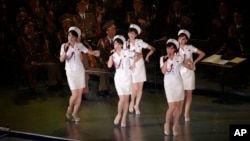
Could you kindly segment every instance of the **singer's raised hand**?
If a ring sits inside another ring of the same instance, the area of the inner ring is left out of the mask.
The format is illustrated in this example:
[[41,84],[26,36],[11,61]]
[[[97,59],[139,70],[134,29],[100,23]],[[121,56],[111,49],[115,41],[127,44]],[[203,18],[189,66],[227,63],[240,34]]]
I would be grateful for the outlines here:
[[112,54],[117,50],[115,49],[113,49],[109,52]]
[[66,53],[68,51],[70,43],[69,45],[69,43],[65,43],[64,46],[64,52]]
[[126,48],[129,49],[130,47],[130,40],[128,39],[126,43]]
[[163,62],[165,63],[168,59],[168,55],[167,55],[163,57]]
[[111,68],[113,65],[113,54],[109,56],[109,59],[107,63],[108,68]]

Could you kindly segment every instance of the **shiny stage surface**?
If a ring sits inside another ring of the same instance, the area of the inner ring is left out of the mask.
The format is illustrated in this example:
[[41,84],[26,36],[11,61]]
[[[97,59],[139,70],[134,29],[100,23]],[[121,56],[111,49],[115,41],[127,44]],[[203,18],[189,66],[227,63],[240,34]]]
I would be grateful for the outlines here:
[[[211,102],[217,98],[216,97],[200,94],[200,91],[194,91],[193,100],[190,122],[185,122],[182,115],[180,122],[180,135],[176,137],[170,136],[165,136],[163,132],[163,128],[167,106],[167,102],[162,88],[152,89],[149,85],[145,85],[141,105],[141,115],[128,114],[127,119],[127,127],[123,128],[113,125],[113,121],[116,114],[118,97],[116,96],[114,87],[110,98],[104,98],[96,95],[97,84],[97,80],[91,80],[90,87],[91,91],[87,95],[87,101],[83,101],[80,109],[79,116],[81,119],[78,124],[66,121],[65,113],[68,104],[68,100],[70,92],[66,82],[64,82],[64,87],[56,92],[47,92],[42,83],[37,89],[38,94],[33,97],[27,95],[27,89],[23,88],[19,89],[18,94],[13,86],[2,86],[0,92],[0,106],[1,110],[0,117],[0,141],[16,141],[39,140],[69,140],[92,141],[180,141],[229,141],[229,125],[234,124],[250,124],[250,114],[249,110],[250,104],[249,102],[236,99],[231,99],[229,104],[220,104]],[[3,129],[10,129],[4,132]]]

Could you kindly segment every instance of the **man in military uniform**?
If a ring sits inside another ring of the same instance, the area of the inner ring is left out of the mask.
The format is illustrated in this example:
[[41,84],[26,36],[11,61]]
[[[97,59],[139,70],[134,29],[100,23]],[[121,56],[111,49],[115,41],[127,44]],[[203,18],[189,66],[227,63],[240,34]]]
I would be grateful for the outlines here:
[[27,10],[28,16],[32,17],[34,21],[34,25],[36,29],[36,31],[40,34],[42,34],[39,36],[43,36],[44,34],[46,24],[46,20],[47,12],[45,9],[45,8],[40,1],[41,0],[27,0],[26,3],[27,1],[26,6],[27,4]]
[[112,20],[110,20],[103,25],[102,29],[106,32],[106,36],[102,38],[100,38],[97,44],[97,49],[100,50],[100,55],[99,60],[101,65],[100,66],[100,67],[104,73],[100,73],[99,78],[99,95],[106,97],[109,96],[110,82],[109,83],[110,73],[106,73],[111,71],[110,70],[107,66],[107,62],[111,54],[111,50],[115,49],[114,48],[113,43],[113,38],[116,34],[116,29],[115,22]]
[[144,4],[142,0],[134,0],[133,3],[133,10],[129,12],[127,12],[126,23],[128,26],[132,23],[136,24],[140,26],[142,30],[140,35],[138,36],[141,38],[146,41],[150,40],[149,39],[149,31],[151,24],[151,20],[150,13],[145,9]]
[[56,86],[57,82],[56,77],[56,72],[57,68],[56,64],[50,61],[48,48],[45,43],[41,41],[39,37],[34,28],[34,22],[30,19],[26,21],[25,20],[23,27],[23,34],[18,37],[18,45],[22,59],[22,65],[27,75],[29,82],[31,90],[31,93],[35,94],[36,83],[34,73],[36,73],[38,69],[43,69],[47,70],[48,78],[48,84],[47,90],[51,91],[52,90],[56,90]]
[[94,43],[94,36],[96,20],[95,18],[95,14],[91,12],[86,12],[87,10],[88,2],[85,0],[81,0],[83,1],[78,2],[76,6],[76,10],[78,12],[72,17],[74,25],[80,28],[83,33],[82,32],[81,38],[86,38],[88,40],[92,40]]
[[[90,3],[86,0],[80,0],[76,5],[76,14],[75,14],[72,16],[73,24],[81,29],[82,34],[81,35],[80,40],[87,48],[91,49],[95,48],[95,44],[96,40],[94,35],[95,30],[96,20],[95,14],[90,11],[87,11],[89,4]],[[97,69],[95,57],[87,54],[82,53],[82,61],[86,70],[92,70]],[[85,94],[88,93],[88,86],[89,74],[91,73],[86,73],[85,80],[86,78],[86,89],[83,90],[83,100],[86,100],[86,98]]]

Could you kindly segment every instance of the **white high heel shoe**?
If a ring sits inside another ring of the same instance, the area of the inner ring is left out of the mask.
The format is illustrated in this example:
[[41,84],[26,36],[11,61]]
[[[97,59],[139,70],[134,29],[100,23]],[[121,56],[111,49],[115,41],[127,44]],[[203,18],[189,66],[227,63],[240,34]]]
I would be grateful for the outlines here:
[[76,123],[78,123],[80,120],[80,118],[78,117],[72,117],[72,121]]
[[68,121],[73,117],[71,115],[67,114],[66,115],[66,120]]
[[117,114],[114,120],[114,125],[118,125],[120,121],[120,116],[118,115]]
[[121,128],[125,128],[126,126],[127,125],[123,123],[122,125],[121,123]]

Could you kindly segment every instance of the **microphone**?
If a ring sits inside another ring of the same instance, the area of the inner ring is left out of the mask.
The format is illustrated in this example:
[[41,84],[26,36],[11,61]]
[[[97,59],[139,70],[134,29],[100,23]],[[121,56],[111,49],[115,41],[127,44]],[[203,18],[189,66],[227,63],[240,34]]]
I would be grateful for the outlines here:
[[110,52],[110,54],[114,54],[112,53],[116,52],[116,49],[112,49]]
[[127,49],[130,49],[130,40],[128,38],[127,43]]
[[69,42],[64,44],[64,49],[65,53],[68,51],[70,43]]
[[168,59],[168,55],[163,57],[163,62],[165,63]]

